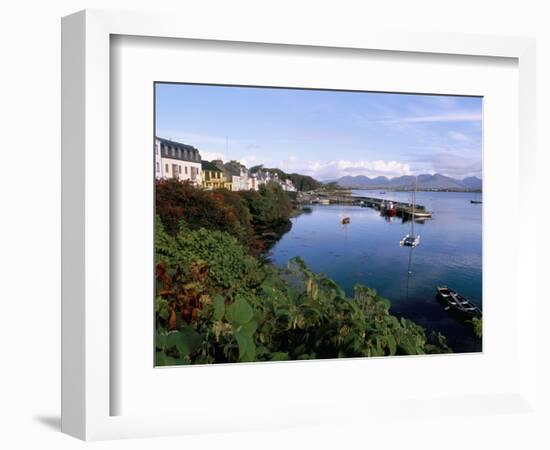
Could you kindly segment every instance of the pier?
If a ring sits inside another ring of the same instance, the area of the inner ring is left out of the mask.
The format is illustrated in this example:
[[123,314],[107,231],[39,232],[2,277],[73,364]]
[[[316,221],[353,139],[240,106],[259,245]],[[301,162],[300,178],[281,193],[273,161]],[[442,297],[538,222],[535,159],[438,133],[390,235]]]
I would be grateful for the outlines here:
[[[381,210],[383,202],[388,201],[392,202],[396,210],[398,216],[404,217],[408,217],[412,216],[412,204],[393,200],[374,197],[356,196],[346,193],[340,193],[336,192],[328,193],[314,193],[303,193],[299,194],[298,199],[299,203],[314,204],[349,204],[359,206],[368,207]],[[432,218],[432,212],[426,211],[425,206],[416,204],[414,210],[414,215],[416,219],[421,219]]]

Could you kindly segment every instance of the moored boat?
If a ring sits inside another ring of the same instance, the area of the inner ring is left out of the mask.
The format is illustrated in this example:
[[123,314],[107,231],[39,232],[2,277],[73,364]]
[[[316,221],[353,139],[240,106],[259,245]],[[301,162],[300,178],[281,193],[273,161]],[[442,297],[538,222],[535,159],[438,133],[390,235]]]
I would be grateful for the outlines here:
[[460,294],[452,289],[445,286],[437,286],[438,297],[445,306],[445,310],[450,310],[467,317],[481,317],[482,315],[480,308]]
[[416,210],[415,212],[416,197],[417,181],[416,176],[415,178],[413,190],[413,195],[411,209],[411,218],[412,216],[411,225],[411,233],[404,236],[400,241],[400,246],[415,247],[420,244],[420,235],[415,235],[415,231],[414,227]]
[[414,214],[414,218],[419,219],[423,219],[432,218],[432,213],[430,212],[423,212],[415,211]]
[[381,210],[384,216],[393,216],[397,215],[397,210],[393,202],[391,201],[383,201],[381,204]]
[[400,240],[400,246],[416,247],[420,242],[420,237],[419,235],[415,236],[408,234]]
[[473,204],[482,204],[482,201],[480,200],[470,200],[470,203]]
[[348,216],[344,216],[341,221],[342,224],[349,224],[350,222],[350,217]]

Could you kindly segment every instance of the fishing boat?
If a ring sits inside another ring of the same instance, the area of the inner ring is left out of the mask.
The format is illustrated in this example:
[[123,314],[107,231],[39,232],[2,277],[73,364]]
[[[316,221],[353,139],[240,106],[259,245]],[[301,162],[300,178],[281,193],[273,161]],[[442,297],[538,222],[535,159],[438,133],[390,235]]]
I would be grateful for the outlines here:
[[400,246],[415,247],[420,244],[420,235],[415,235],[414,225],[415,223],[415,214],[416,194],[417,182],[415,177],[414,187],[413,192],[413,197],[411,209],[412,211],[411,229],[411,233],[404,236],[400,241]]
[[349,224],[350,222],[350,217],[348,216],[344,216],[341,221],[342,224]]
[[397,215],[397,210],[393,202],[391,201],[383,201],[381,204],[381,210],[383,215],[388,216],[393,216]]
[[473,204],[482,204],[482,201],[480,200],[470,200],[470,203]]
[[444,286],[438,286],[437,288],[438,296],[445,306],[445,310],[456,312],[467,317],[476,317],[480,318],[482,314],[481,310],[474,304],[463,296],[452,289]]

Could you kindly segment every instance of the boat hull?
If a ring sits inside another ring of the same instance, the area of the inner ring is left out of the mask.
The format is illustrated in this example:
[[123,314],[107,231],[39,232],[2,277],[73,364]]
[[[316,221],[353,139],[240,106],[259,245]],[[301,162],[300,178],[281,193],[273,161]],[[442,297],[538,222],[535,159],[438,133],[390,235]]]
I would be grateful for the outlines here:
[[466,319],[470,319],[475,317],[480,318],[482,317],[482,312],[477,306],[455,291],[447,287],[437,287],[437,297],[441,304],[450,312],[457,315],[461,318]]

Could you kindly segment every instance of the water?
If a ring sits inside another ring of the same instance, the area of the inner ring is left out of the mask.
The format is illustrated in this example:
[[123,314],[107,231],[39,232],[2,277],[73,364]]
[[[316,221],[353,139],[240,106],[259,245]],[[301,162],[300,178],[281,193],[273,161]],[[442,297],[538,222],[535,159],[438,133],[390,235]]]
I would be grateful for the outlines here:
[[[400,217],[384,218],[376,209],[342,205],[311,205],[312,212],[292,219],[292,227],[271,250],[270,259],[276,265],[285,266],[290,258],[299,255],[314,272],[323,272],[345,289],[348,295],[352,296],[354,284],[364,284],[376,289],[379,294],[391,301],[391,313],[399,317],[403,316],[425,327],[429,332],[436,330],[447,336],[448,342],[455,352],[470,352],[481,351],[481,340],[475,337],[471,326],[455,319],[437,302],[435,285],[448,285],[482,308],[482,204],[470,204],[470,199],[481,200],[480,193],[433,192],[417,192],[417,202],[433,213],[433,219],[415,223],[415,233],[421,236],[420,245],[415,248],[400,247],[399,240],[411,230],[411,221],[403,222]],[[411,202],[411,192],[387,192],[355,190],[353,195],[392,199],[396,201]],[[348,215],[352,222],[347,225],[341,225],[342,215]]]

